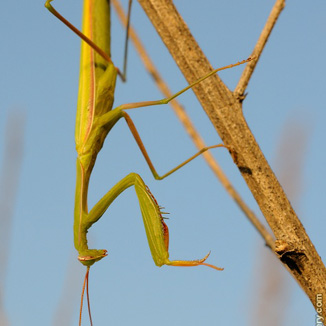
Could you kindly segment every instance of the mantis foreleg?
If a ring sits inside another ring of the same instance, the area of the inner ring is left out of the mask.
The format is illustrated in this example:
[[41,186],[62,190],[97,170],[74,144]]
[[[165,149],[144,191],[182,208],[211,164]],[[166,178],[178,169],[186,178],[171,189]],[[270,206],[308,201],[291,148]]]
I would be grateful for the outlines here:
[[78,258],[84,265],[89,266],[95,262],[106,256],[106,250],[88,249],[86,234],[90,227],[101,218],[110,205],[123,191],[132,186],[134,186],[138,199],[147,237],[148,242],[154,262],[158,266],[166,265],[179,266],[191,266],[206,265],[219,270],[223,269],[204,263],[208,255],[202,259],[190,261],[180,260],[169,261],[169,251],[168,253],[169,237],[168,228],[164,222],[160,208],[155,199],[139,175],[135,173],[131,173],[120,181],[106,193],[83,219],[80,223],[76,223],[74,231],[78,242],[74,244],[78,250],[79,254]]

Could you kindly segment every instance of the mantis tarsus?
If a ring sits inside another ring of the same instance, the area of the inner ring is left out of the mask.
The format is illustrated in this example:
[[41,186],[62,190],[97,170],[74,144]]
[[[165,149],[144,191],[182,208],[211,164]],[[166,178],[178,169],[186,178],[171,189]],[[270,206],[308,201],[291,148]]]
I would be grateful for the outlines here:
[[124,104],[113,109],[114,91],[118,74],[124,79],[124,75],[114,65],[110,56],[110,0],[84,0],[82,32],[79,31],[59,14],[49,3],[53,0],[49,0],[44,4],[51,12],[84,40],[81,46],[81,56],[79,90],[77,109],[75,139],[76,143],[77,157],[76,169],[77,171],[74,214],[74,243],[79,255],[78,260],[87,267],[84,286],[88,286],[89,267],[107,255],[107,250],[88,249],[87,236],[88,229],[101,218],[112,202],[127,188],[134,186],[139,202],[149,245],[154,262],[158,266],[166,265],[177,266],[192,266],[205,265],[220,271],[224,269],[205,263],[209,254],[202,259],[189,261],[183,260],[169,260],[169,239],[168,228],[163,219],[161,210],[154,197],[139,175],[135,173],[131,173],[121,180],[98,201],[90,211],[88,210],[87,197],[90,178],[97,156],[102,147],[107,135],[113,127],[120,119],[124,118],[138,145],[155,179],[161,180],[174,172],[208,149],[225,146],[221,144],[204,148],[190,158],[162,176],[158,175],[150,159],[134,125],[126,110],[154,105],[167,104],[173,99],[198,83],[219,71],[247,62],[248,60],[229,66],[217,69],[170,97],[163,100]]

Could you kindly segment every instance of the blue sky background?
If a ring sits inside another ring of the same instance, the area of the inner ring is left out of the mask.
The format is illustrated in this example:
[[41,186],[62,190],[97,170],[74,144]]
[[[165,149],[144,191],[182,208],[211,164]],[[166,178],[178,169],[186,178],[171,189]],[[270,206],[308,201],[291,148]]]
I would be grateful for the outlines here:
[[[209,262],[225,268],[222,273],[203,267],[190,268],[156,267],[151,258],[134,190],[130,189],[115,201],[108,211],[89,233],[91,247],[108,248],[109,256],[91,268],[90,285],[94,325],[254,325],[253,318],[257,314],[256,303],[266,301],[270,295],[259,297],[261,285],[269,282],[266,274],[273,267],[262,265],[268,256],[285,283],[283,325],[314,325],[315,313],[308,299],[296,283],[264,247],[264,242],[229,197],[201,158],[165,180],[159,182],[154,180],[125,124],[122,120],[112,130],[98,159],[89,191],[89,207],[93,206],[108,189],[131,171],[141,174],[159,203],[170,213],[170,259],[197,259],[212,251]],[[45,9],[42,1],[4,1],[0,15],[1,38],[0,111],[0,159],[3,161],[5,126],[12,111],[25,116],[24,153],[14,212],[8,233],[10,239],[1,250],[8,252],[8,264],[2,279],[4,309],[11,325],[77,325],[80,293],[85,270],[76,260],[72,235],[75,170],[74,126],[79,72],[79,53],[80,41]],[[299,0],[288,2],[270,39],[249,85],[244,111],[249,125],[276,174],[292,157],[292,150],[304,152],[299,176],[300,194],[292,202],[321,257],[326,258],[325,233],[326,223],[324,183],[326,179],[325,157],[325,63],[326,1],[320,0],[310,2]],[[244,59],[250,54],[275,1],[189,1],[174,1],[214,68]],[[170,109],[159,107],[151,109],[139,109],[130,113],[158,170],[163,173],[194,153],[194,147]],[[132,21],[155,62],[173,90],[177,91],[187,85],[139,5],[134,3]],[[128,83],[117,82],[116,104],[161,98],[131,45],[128,66]],[[193,94],[189,92],[180,98],[208,145],[221,142]],[[260,212],[238,171],[226,151],[217,149],[214,155],[247,203],[260,216]],[[81,18],[81,1],[57,1],[53,3],[61,13],[79,27]],[[121,67],[124,33],[114,15],[112,25],[113,33],[112,54],[117,65]],[[221,77],[232,90],[236,86],[242,67],[222,72]],[[296,145],[283,152],[282,159],[276,158],[278,149],[291,132],[298,135]],[[290,125],[298,126],[294,132]]]

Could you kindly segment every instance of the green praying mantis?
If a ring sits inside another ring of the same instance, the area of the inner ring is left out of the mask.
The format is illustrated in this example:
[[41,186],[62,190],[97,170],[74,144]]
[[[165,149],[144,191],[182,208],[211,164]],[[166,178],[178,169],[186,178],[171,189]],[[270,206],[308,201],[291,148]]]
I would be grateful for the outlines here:
[[[87,267],[82,295],[82,301],[86,284],[88,299],[88,287],[89,267],[106,256],[108,252],[104,249],[89,249],[87,241],[87,233],[91,226],[99,220],[114,200],[127,188],[134,186],[138,199],[150,250],[154,261],[157,266],[167,265],[172,266],[193,266],[204,265],[219,270],[223,269],[205,262],[209,255],[197,260],[169,260],[169,233],[168,228],[163,219],[161,209],[156,200],[140,176],[135,173],[131,173],[122,179],[111,189],[89,210],[87,202],[88,188],[92,171],[97,157],[109,132],[120,119],[124,118],[140,149],[155,179],[161,180],[173,173],[207,150],[227,146],[220,144],[204,148],[184,162],[162,176],[158,174],[152,163],[134,124],[126,111],[136,108],[166,104],[195,85],[219,71],[239,65],[250,60],[250,58],[238,63],[217,69],[170,97],[160,100],[123,104],[113,109],[114,93],[118,75],[125,81],[125,65],[122,73],[112,62],[110,52],[110,0],[84,0],[82,28],[81,32],[57,12],[51,5],[52,0],[46,0],[45,7],[78,35],[82,39],[79,88],[77,108],[75,136],[77,154],[76,171],[76,183],[74,217],[74,245],[78,252],[78,260]],[[130,13],[131,0],[129,0],[129,11]]]

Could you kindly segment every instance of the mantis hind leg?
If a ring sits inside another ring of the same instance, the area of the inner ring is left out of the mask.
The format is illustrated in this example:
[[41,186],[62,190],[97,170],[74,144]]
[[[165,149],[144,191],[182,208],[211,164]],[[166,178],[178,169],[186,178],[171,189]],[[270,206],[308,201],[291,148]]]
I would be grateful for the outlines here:
[[137,144],[149,167],[153,175],[156,180],[161,180],[172,174],[184,166],[189,163],[194,159],[210,149],[221,147],[228,149],[232,156],[235,157],[235,153],[227,146],[223,144],[219,144],[205,147],[202,148],[195,154],[169,171],[161,175],[158,174],[153,164],[137,130],[131,118],[125,111],[121,110],[121,106],[114,109],[114,110],[107,113],[102,117],[100,123],[103,125],[109,124],[112,120],[112,114],[116,112],[118,116],[124,118]]
[[169,171],[162,175],[159,175],[156,170],[151,160],[145,147],[135,126],[132,120],[129,115],[125,112],[123,110],[123,115],[132,134],[137,144],[147,163],[153,175],[156,180],[161,180],[167,177],[175,172],[187,164],[191,162],[191,161],[205,152],[210,149],[221,147],[227,148],[231,152],[230,148],[223,144],[219,144],[205,147],[201,149],[195,154]]

